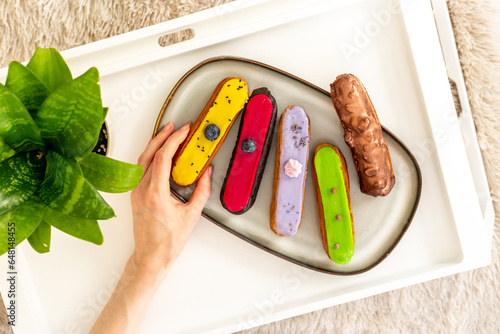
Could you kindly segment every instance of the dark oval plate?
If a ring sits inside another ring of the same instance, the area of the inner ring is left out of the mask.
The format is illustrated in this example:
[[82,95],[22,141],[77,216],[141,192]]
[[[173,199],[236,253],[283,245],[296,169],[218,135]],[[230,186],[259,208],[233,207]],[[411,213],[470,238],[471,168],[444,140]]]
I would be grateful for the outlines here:
[[[293,237],[279,237],[272,232],[269,226],[270,207],[272,195],[276,149],[276,137],[271,149],[257,199],[253,207],[243,215],[232,215],[221,206],[219,196],[239,128],[238,119],[212,163],[215,167],[211,196],[203,212],[204,217],[220,227],[259,248],[298,265],[324,273],[339,275],[351,275],[363,273],[373,268],[384,260],[396,246],[410,226],[419,202],[422,184],[421,172],[416,159],[402,142],[387,129],[383,128],[390,152],[397,183],[388,196],[375,198],[361,193],[351,154],[343,139],[343,131],[331,101],[329,92],[279,69],[253,60],[231,57],[217,57],[208,59],[195,66],[182,77],[167,97],[156,122],[153,136],[169,121],[178,127],[189,121],[194,122],[210,97],[217,84],[226,77],[234,76],[243,78],[248,82],[250,91],[260,87],[267,87],[276,99],[278,106],[278,117],[288,105],[298,105],[305,109],[311,119],[311,153],[318,144],[325,142],[338,146],[346,157],[351,184],[351,197],[355,231],[355,254],[348,265],[339,265],[330,260],[324,250],[321,239],[317,208],[310,164],[307,179],[303,218],[299,231]],[[171,193],[182,202],[188,200],[194,187],[182,188],[171,182]]]

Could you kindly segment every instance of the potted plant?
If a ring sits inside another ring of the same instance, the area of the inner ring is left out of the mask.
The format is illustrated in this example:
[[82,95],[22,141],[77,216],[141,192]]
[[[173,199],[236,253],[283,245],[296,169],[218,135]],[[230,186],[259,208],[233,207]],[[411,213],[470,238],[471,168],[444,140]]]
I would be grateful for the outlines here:
[[0,84],[0,255],[27,239],[36,252],[43,253],[50,251],[51,228],[53,227],[73,236],[100,245],[104,240],[97,220],[106,220],[115,216],[114,212],[98,191],[114,193],[130,191],[139,183],[143,172],[142,166],[125,163],[92,152],[97,142],[107,111],[102,105],[98,71],[94,67],[73,80],[70,69],[57,50],[38,48],[26,66],[13,60],[10,64],[5,85]]

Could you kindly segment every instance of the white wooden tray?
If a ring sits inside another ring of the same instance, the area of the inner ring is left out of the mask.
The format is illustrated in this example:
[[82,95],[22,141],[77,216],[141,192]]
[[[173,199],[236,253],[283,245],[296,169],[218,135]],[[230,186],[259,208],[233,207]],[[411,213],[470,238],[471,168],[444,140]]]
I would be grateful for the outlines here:
[[[108,118],[111,135],[111,157],[134,163],[150,138],[156,118],[165,98],[182,74],[202,60],[219,55],[229,55],[253,59],[278,67],[326,90],[337,74],[351,72],[360,77],[369,91],[380,118],[410,149],[420,163],[423,179],[422,197],[412,225],[398,246],[384,262],[368,272],[352,277],[331,276],[305,269],[269,254],[237,238],[204,219],[198,225],[184,252],[158,292],[143,324],[142,333],[177,333],[239,330],[489,264],[491,255],[492,206],[460,72],[444,0],[433,1],[435,17],[430,2],[413,0],[329,1],[270,0],[266,1],[237,1],[199,13],[67,51],[63,53],[76,76],[92,65],[100,69],[104,103],[110,107]],[[98,247],[53,231],[51,252],[45,255],[36,254],[26,245],[18,246],[19,286],[19,327],[14,328],[16,333],[46,333],[87,332],[109,297],[133,248],[131,209],[128,194],[104,195],[119,215],[115,220],[101,222],[105,243]],[[188,28],[194,31],[194,39],[163,48],[156,43],[160,36]],[[447,71],[459,87],[464,114],[457,120],[448,83]],[[5,297],[6,281],[1,279],[0,290]],[[4,79],[7,71],[3,68],[0,78]],[[446,65],[440,47],[440,40],[444,50]],[[4,255],[0,263],[7,263]],[[439,39],[434,18],[439,28]]]

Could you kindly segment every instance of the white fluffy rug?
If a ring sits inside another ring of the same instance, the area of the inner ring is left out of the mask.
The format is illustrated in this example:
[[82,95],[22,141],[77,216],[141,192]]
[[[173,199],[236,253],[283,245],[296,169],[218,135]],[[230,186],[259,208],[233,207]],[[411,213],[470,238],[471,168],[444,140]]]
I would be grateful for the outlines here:
[[[493,264],[488,267],[437,280],[292,318],[249,330],[242,333],[320,333],[331,332],[354,333],[400,333],[500,333],[500,267],[498,221],[497,215],[493,244]],[[27,60],[36,46],[53,47],[62,50],[157,23],[227,2],[229,0],[179,0],[175,1],[139,0],[9,0],[0,2],[0,67],[7,66],[11,59]],[[500,16],[492,0],[448,0],[461,61],[480,143],[494,200],[496,212],[500,212],[498,197],[500,186],[500,41],[497,26]]]

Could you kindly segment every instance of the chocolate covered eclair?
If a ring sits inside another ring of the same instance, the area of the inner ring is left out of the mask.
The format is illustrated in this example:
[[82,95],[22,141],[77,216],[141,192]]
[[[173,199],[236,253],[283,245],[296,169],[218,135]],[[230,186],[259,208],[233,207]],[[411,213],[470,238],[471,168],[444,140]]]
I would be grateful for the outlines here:
[[389,194],[395,183],[395,179],[390,155],[377,114],[370,98],[365,88],[359,79],[351,74],[341,74],[331,85],[331,98],[344,130],[344,140],[350,148],[358,175],[361,191],[366,194],[374,196],[385,196]]

